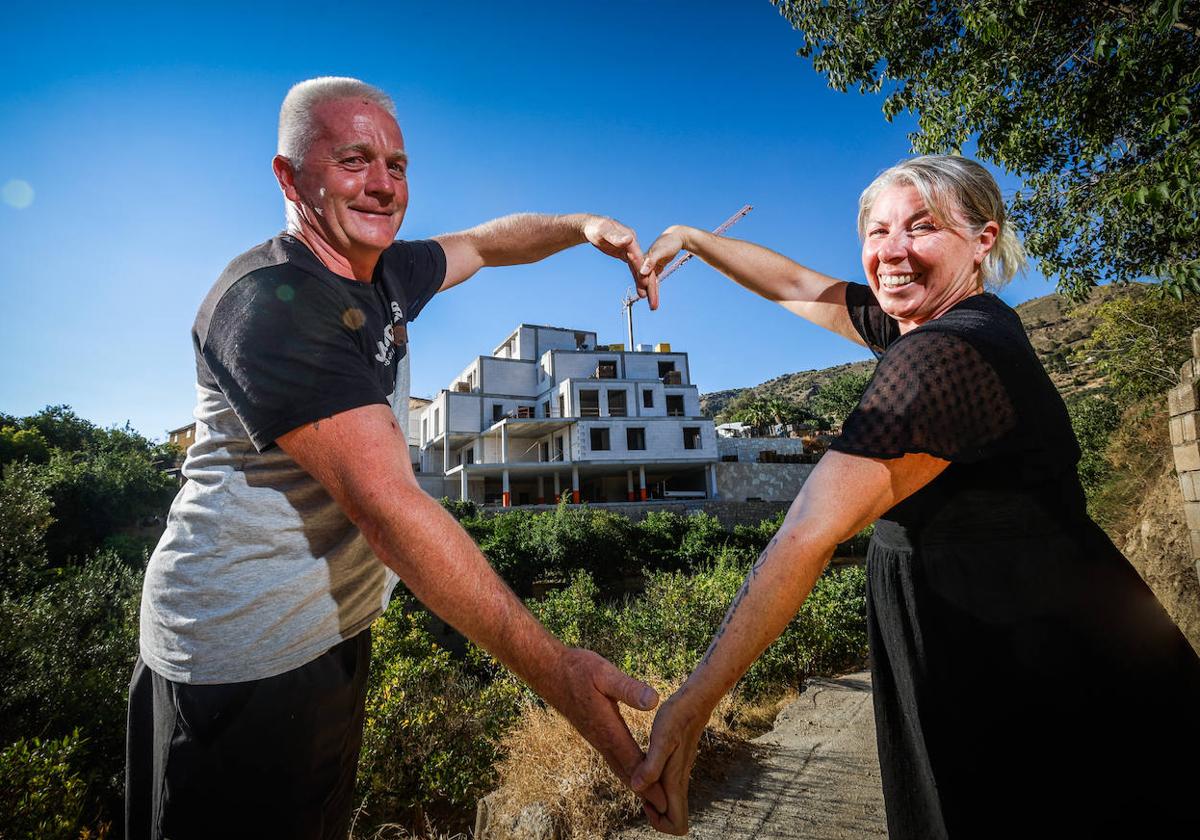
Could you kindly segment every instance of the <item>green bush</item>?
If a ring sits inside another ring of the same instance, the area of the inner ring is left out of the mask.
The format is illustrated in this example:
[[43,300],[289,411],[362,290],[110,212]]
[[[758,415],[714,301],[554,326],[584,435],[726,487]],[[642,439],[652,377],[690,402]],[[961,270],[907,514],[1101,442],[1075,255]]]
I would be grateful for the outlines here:
[[[651,574],[644,593],[616,613],[617,628],[607,654],[631,674],[657,674],[669,680],[686,676],[701,659],[750,568],[736,552],[724,552],[710,565],[690,574],[673,572]],[[860,566],[829,570],[819,578],[811,594],[778,639],[754,663],[741,682],[741,689],[752,696],[768,693],[786,685],[799,686],[807,674],[838,672],[861,664],[866,655],[865,572]],[[605,627],[586,610],[579,620],[580,625]],[[555,618],[560,626],[573,626],[562,614],[561,603]]]
[[536,618],[555,636],[569,646],[587,648],[609,658],[614,654],[614,643],[617,626],[616,610],[602,602],[600,588],[586,571],[576,571],[565,588],[550,593],[540,600],[529,602],[528,606]]
[[480,518],[464,521],[463,525],[472,524],[467,530],[477,542],[493,567],[518,593],[524,596],[531,594],[533,582],[545,576],[547,569],[547,561],[537,540],[534,525],[538,515],[525,511],[515,510],[484,519]]
[[454,499],[444,496],[439,501],[442,506],[457,520],[461,521],[465,519],[470,519],[478,516],[479,512],[479,507],[473,501],[467,500]]
[[1112,476],[1112,467],[1106,455],[1109,439],[1115,429],[1120,425],[1122,412],[1116,402],[1104,395],[1088,395],[1073,400],[1067,405],[1073,431],[1080,445],[1081,457],[1078,466],[1080,481],[1089,500],[1093,498],[1101,487]]
[[102,555],[81,566],[56,569],[47,583],[37,590],[24,593],[0,592],[0,686],[0,743],[12,743],[27,736],[64,737],[76,729],[90,734],[80,761],[99,778],[96,792],[106,803],[109,814],[119,805],[124,763],[124,742],[127,690],[137,652],[137,611],[141,585],[140,574],[111,555]]
[[679,548],[683,543],[688,530],[687,518],[671,511],[650,510],[633,528],[634,554],[644,567],[651,570],[672,570],[680,567]]
[[46,565],[44,546],[45,533],[54,521],[51,512],[51,502],[45,487],[45,482],[38,468],[27,463],[13,463],[4,467],[0,485],[0,590],[8,592],[22,592],[36,585],[36,579]]
[[618,616],[617,644],[621,652],[620,665],[631,674],[657,674],[669,680],[686,676],[695,667],[724,616],[748,569],[740,560],[723,555],[712,565],[693,572],[659,572],[650,574],[642,595],[628,603]]
[[77,840],[88,830],[83,822],[87,785],[77,769],[84,742],[76,731],[60,739],[20,738],[0,752],[0,837],[16,840]]
[[632,558],[633,525],[625,515],[580,505],[559,504],[555,510],[534,515],[532,541],[534,550],[544,563],[544,572],[566,581],[575,570],[585,570],[601,583],[611,582],[636,571]]
[[782,511],[775,516],[764,520],[753,526],[735,525],[733,532],[733,543],[746,551],[749,556],[756,558],[768,544],[783,524],[786,512]]
[[714,516],[701,512],[686,517],[687,529],[678,550],[679,555],[689,567],[714,560],[722,553],[731,539],[731,534],[725,530]]
[[358,770],[358,795],[370,825],[402,820],[423,808],[441,805],[464,806],[472,803],[490,789],[494,782],[493,768],[499,757],[499,739],[517,718],[521,705],[521,692],[514,681],[498,680],[488,683],[474,677],[445,650],[436,645],[423,626],[428,617],[423,612],[405,614],[397,603],[373,624],[373,660],[369,679],[363,747]]

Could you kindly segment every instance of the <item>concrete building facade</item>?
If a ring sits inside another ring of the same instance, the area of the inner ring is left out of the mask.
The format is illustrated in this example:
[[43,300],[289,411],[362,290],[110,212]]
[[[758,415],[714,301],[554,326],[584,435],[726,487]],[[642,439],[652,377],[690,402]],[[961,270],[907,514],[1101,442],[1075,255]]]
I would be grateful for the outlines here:
[[565,493],[574,501],[603,502],[716,497],[717,442],[713,421],[701,416],[698,390],[691,380],[688,356],[663,344],[626,350],[623,345],[599,345],[592,331],[522,324],[487,356],[479,356],[430,402],[414,412],[410,426],[418,449],[419,480],[428,493],[503,505],[551,503]]

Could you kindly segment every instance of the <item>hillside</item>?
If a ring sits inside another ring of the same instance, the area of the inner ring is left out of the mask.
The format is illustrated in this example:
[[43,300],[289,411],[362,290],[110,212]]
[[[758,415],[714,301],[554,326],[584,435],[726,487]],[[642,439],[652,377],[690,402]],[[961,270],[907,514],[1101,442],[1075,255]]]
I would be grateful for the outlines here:
[[[1107,286],[1095,289],[1088,301],[1075,305],[1056,293],[1029,300],[1014,307],[1024,325],[1033,346],[1055,385],[1065,398],[1094,389],[1103,384],[1103,380],[1089,360],[1076,361],[1072,357],[1095,326],[1094,312],[1100,304],[1116,296],[1146,293],[1142,286],[1118,287]],[[728,419],[724,414],[734,400],[745,401],[758,398],[779,397],[802,403],[831,378],[847,372],[859,372],[873,369],[875,361],[865,360],[826,368],[785,374],[754,386],[724,390],[700,395],[701,412],[722,422]]]

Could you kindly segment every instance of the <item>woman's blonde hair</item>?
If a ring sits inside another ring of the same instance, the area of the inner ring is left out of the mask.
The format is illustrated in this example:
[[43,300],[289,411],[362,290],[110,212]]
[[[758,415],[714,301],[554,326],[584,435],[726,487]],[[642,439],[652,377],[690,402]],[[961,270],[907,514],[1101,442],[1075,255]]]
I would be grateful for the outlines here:
[[1027,261],[1024,249],[1007,220],[1006,208],[995,180],[985,168],[973,160],[953,155],[925,155],[903,161],[882,172],[863,192],[859,201],[858,229],[860,237],[865,236],[867,219],[873,204],[882,191],[897,183],[912,184],[940,224],[979,231],[988,221],[995,221],[1000,227],[994,244],[981,265],[981,281],[989,289],[1001,288],[1026,267]]

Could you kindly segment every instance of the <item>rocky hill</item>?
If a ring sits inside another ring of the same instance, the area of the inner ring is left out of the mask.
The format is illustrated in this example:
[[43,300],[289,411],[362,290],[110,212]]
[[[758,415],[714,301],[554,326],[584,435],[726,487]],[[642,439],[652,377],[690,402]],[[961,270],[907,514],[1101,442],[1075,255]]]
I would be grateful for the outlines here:
[[[1103,384],[1103,379],[1090,359],[1076,359],[1077,352],[1096,324],[1095,312],[1100,304],[1116,296],[1146,293],[1144,287],[1136,285],[1125,287],[1103,287],[1094,289],[1089,299],[1081,304],[1074,304],[1056,293],[1026,301],[1016,307],[1034,348],[1058,389],[1066,397],[1096,389]],[[728,419],[725,413],[735,400],[743,402],[758,398],[780,397],[802,403],[826,382],[843,373],[873,370],[875,361],[866,360],[822,369],[788,373],[751,387],[731,389],[700,395],[702,413],[721,422]]]

